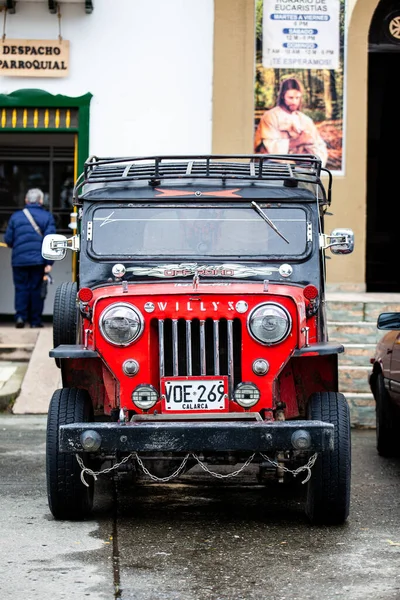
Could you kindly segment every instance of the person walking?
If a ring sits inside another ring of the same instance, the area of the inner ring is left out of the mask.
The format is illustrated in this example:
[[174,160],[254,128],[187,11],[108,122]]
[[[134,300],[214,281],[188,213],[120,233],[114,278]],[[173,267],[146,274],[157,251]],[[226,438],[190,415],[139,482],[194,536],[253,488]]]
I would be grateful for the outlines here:
[[28,189],[25,199],[26,207],[22,210],[18,210],[11,216],[4,236],[4,240],[8,247],[12,248],[12,255],[11,259],[15,292],[15,324],[17,328],[23,328],[28,321],[32,328],[42,327],[42,315],[44,303],[42,296],[42,284],[45,273],[51,270],[53,261],[45,260],[41,253],[43,236],[57,232],[53,215],[43,207],[44,194],[39,188]]
[[294,78],[289,78],[282,81],[276,106],[264,112],[256,129],[254,141],[254,148],[256,153],[277,154],[312,154],[318,156],[322,162],[322,167],[327,163],[328,153],[326,144],[312,119],[300,110],[303,96],[303,91],[300,81]]

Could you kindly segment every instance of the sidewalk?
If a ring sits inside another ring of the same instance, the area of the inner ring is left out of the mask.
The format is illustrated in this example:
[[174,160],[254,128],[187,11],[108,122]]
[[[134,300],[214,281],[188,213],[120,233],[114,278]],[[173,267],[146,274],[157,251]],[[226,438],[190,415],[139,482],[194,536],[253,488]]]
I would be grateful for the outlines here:
[[6,410],[15,414],[47,414],[48,407],[53,391],[61,386],[61,373],[55,364],[54,360],[49,357],[49,352],[53,345],[53,332],[51,323],[45,323],[43,329],[16,329],[13,323],[0,323],[0,411]]

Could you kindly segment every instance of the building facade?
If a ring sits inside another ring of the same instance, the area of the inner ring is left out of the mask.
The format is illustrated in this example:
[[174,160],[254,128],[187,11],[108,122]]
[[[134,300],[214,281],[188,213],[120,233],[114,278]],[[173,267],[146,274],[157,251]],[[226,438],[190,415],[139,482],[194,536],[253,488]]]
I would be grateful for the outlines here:
[[[0,72],[0,237],[4,232],[10,213],[23,206],[25,191],[31,187],[42,187],[48,208],[54,213],[59,231],[69,233],[72,185],[88,155],[114,156],[169,154],[253,153],[257,1],[251,0],[75,0],[0,0],[3,33]],[[345,268],[339,255],[328,260],[328,282],[331,289],[386,292],[400,292],[400,278],[391,266],[396,247],[396,141],[388,139],[395,130],[395,97],[392,84],[400,56],[400,2],[385,0],[337,0],[344,10],[343,127],[343,169],[334,173],[332,213],[326,227],[346,226],[355,230],[355,252],[347,258]],[[13,314],[13,292],[9,249],[0,246],[1,289],[0,294],[0,314]],[[73,276],[73,265],[64,260],[54,266],[54,285],[46,301],[45,314],[51,313],[56,284]]]

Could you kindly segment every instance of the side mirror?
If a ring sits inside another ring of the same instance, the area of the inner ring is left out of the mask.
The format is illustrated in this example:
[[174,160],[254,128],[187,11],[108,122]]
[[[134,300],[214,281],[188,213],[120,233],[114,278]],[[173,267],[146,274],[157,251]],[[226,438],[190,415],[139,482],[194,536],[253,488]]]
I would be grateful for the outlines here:
[[48,260],[61,260],[65,257],[67,248],[75,251],[79,251],[80,244],[79,243],[79,236],[76,235],[70,238],[66,238],[64,235],[58,234],[50,234],[45,236],[42,242],[42,256]]
[[333,230],[329,236],[327,236],[329,240],[328,246],[333,254],[345,254],[352,253],[354,249],[354,234],[352,230],[343,228],[338,228]]
[[59,234],[50,234],[45,236],[42,242],[42,248],[41,252],[43,257],[48,260],[55,260],[53,261],[61,260],[65,257],[66,253],[66,243],[67,239],[66,236]]
[[394,312],[390,313],[381,313],[378,317],[377,324],[377,328],[383,330],[400,330],[400,312]]

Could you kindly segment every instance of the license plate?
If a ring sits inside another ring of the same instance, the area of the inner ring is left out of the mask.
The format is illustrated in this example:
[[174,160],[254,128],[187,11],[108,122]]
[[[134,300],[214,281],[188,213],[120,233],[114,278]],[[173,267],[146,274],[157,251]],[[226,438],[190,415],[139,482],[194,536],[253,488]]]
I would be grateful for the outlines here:
[[164,378],[161,380],[162,400],[162,407],[164,412],[194,412],[215,411],[219,412],[228,410],[228,382],[226,376],[214,377],[194,377],[172,378]]

